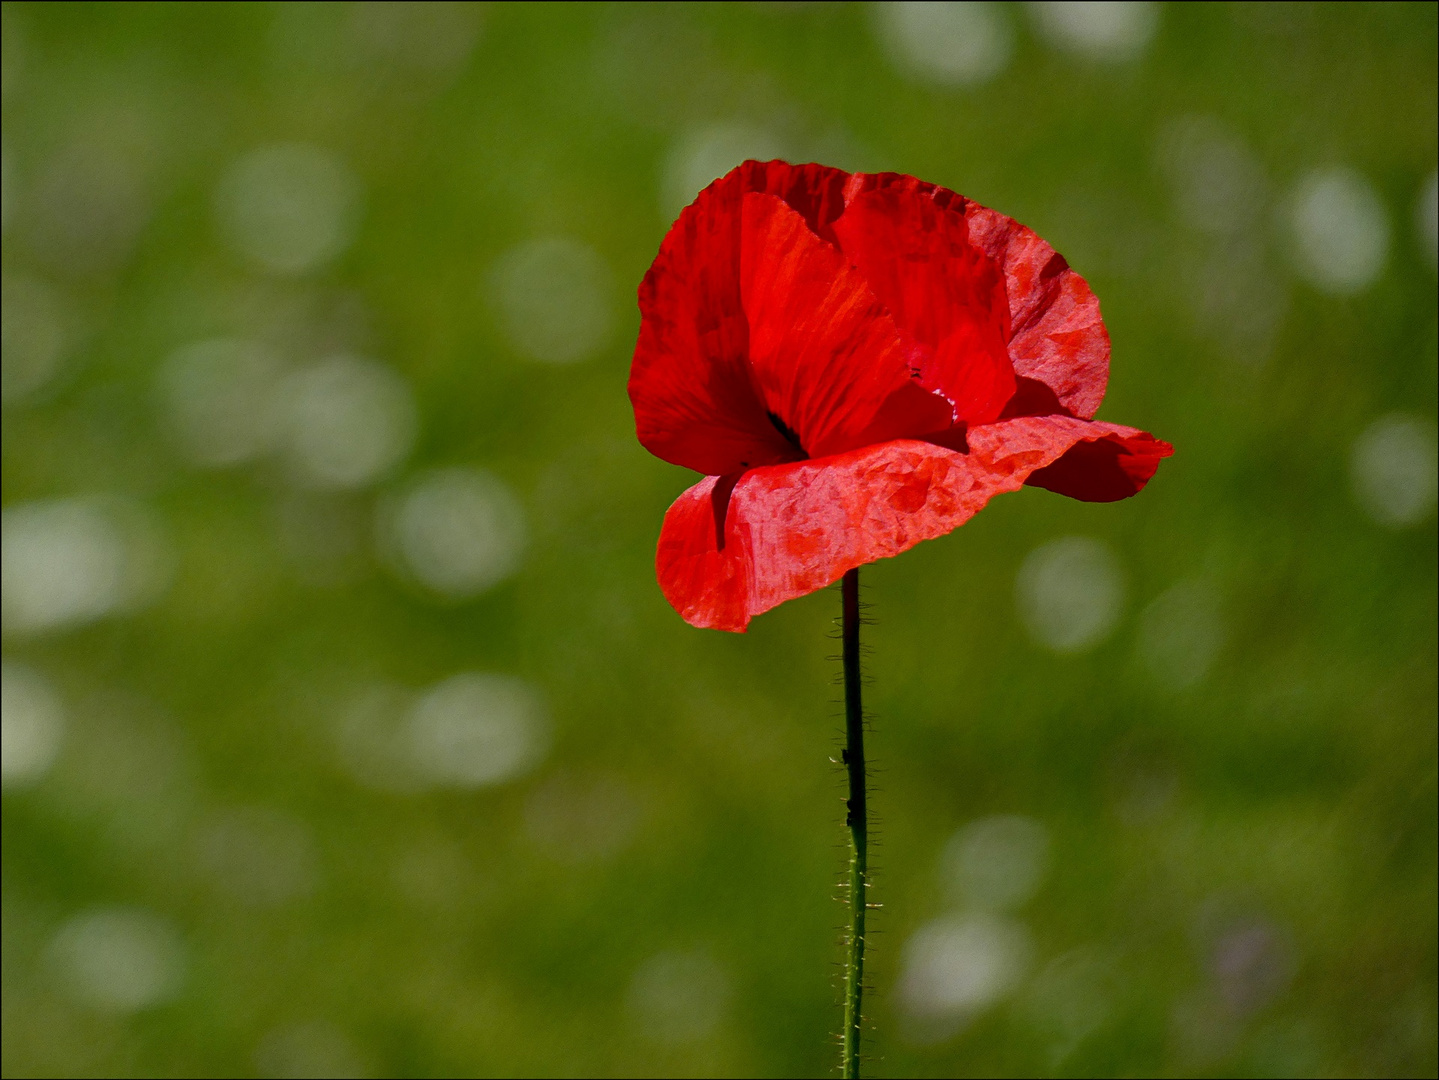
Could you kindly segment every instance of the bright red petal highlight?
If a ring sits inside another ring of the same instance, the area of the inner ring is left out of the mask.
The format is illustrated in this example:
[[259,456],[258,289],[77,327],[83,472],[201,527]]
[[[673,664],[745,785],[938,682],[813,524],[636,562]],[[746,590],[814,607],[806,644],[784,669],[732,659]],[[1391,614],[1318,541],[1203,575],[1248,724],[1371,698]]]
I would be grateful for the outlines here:
[[[937,188],[900,176],[898,182],[854,193],[834,229],[846,256],[862,274],[898,324],[918,345],[917,367],[924,385],[940,391],[953,403],[953,421],[974,425],[995,420],[1016,392],[1016,378],[1007,349],[1009,314],[1004,283],[993,261],[969,241],[964,199],[947,192],[937,201]],[[855,183],[872,178],[854,177]]]
[[[827,458],[755,469],[736,477],[708,477],[684,493],[667,512],[657,551],[657,577],[668,600],[687,621],[697,626],[742,632],[751,617],[788,600],[830,585],[849,569],[902,552],[918,542],[945,534],[969,519],[996,494],[1018,489],[1028,478],[1065,457],[1078,444],[1115,441],[1123,450],[1115,459],[1167,456],[1171,448],[1134,429],[1061,417],[1028,417],[976,427],[969,432],[969,454],[914,440],[893,440]],[[1120,464],[1118,470],[1139,488],[1147,477]]]
[[776,196],[759,193],[744,195],[740,279],[741,300],[748,320],[750,369],[761,399],[776,426],[791,429],[804,453],[814,458],[885,440],[937,430],[950,424],[950,403],[919,386],[906,360],[907,348],[891,318],[864,278],[834,246],[818,238],[801,215]]

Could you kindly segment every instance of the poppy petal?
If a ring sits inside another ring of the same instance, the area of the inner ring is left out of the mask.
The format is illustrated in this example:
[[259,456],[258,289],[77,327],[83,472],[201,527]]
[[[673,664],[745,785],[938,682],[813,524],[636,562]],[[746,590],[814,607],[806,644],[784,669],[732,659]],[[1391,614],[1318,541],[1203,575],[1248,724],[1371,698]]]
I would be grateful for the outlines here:
[[[994,262],[969,241],[964,199],[906,177],[893,177],[895,182],[854,193],[833,229],[847,258],[858,268],[897,323],[922,349],[918,365],[923,384],[940,391],[953,403],[953,421],[974,425],[994,421],[1016,393],[1016,378],[1007,347],[1009,314],[1004,283]],[[891,177],[854,177],[856,183]]]
[[1144,431],[1112,423],[1059,416],[1025,416],[971,428],[965,433],[968,452],[976,467],[1018,474],[1021,482],[1087,501],[1112,501],[1138,493],[1153,476],[1161,459],[1172,455],[1174,447]]
[[748,374],[748,326],[739,297],[739,210],[717,195],[689,206],[670,230],[638,291],[642,320],[628,385],[640,443],[661,459],[701,472],[721,474],[750,466],[790,460],[798,456],[766,418]]
[[921,386],[908,360],[912,351],[863,276],[837,248],[818,237],[798,212],[778,197],[758,192],[744,195],[739,292],[748,321],[750,369],[761,398],[777,429],[791,433],[806,455],[817,458],[892,438],[918,435],[950,426],[952,408],[947,400]]
[[[1098,300],[1082,277],[1052,248],[1028,228],[997,212],[970,202],[966,213],[970,239],[994,261],[1004,273],[1011,327],[1008,351],[1023,392],[1024,379],[1047,385],[1068,415],[1091,419],[1102,400],[1107,386],[1110,340],[1100,315]],[[1021,409],[1010,407],[1005,415],[1021,415]]]
[[[830,457],[753,469],[738,476],[708,477],[684,493],[667,512],[657,551],[657,575],[668,601],[692,625],[742,632],[750,618],[788,600],[830,585],[851,568],[900,553],[921,541],[945,534],[968,520],[996,494],[1016,490],[1032,475],[1063,459],[1078,443],[1117,442],[1123,451],[1115,459],[1167,456],[1170,447],[1135,429],[1062,417],[1029,417],[971,428],[968,454],[917,440],[893,440]],[[1118,468],[1138,489],[1154,470],[1146,465],[1132,472]],[[1101,460],[1094,467],[1111,468]]]
[[[944,188],[896,174],[850,174],[827,166],[748,161],[708,187],[675,221],[640,289],[641,327],[629,384],[641,444],[668,461],[714,475],[797,459],[799,453],[783,429],[799,430],[791,419],[775,425],[748,369],[751,328],[739,290],[745,195],[769,193],[797,214],[823,247],[844,245],[908,347],[903,361],[921,377],[876,403],[869,423],[856,432],[855,423],[864,408],[826,417],[831,430],[807,433],[817,454],[947,426],[927,422],[933,404],[919,391],[936,388],[955,404],[951,420],[974,425],[998,416],[1065,415],[1089,418],[1097,408],[1107,383],[1109,340],[1089,287],[1050,246],[1025,227]],[[984,300],[991,279],[966,261],[976,248],[1002,273],[1009,325],[1007,355],[1017,381],[1000,413],[993,402],[1007,391],[1009,376],[995,355],[993,334],[1003,312]],[[884,222],[902,224],[890,249],[896,258],[885,260]],[[908,259],[930,260],[932,272],[908,274],[902,264]],[[958,220],[964,221],[968,237],[960,244]]]
[[837,243],[832,225],[845,211],[845,191],[852,174],[836,168],[813,163],[795,165],[779,160],[764,162],[750,160],[737,167],[730,175],[735,177],[741,193],[757,192],[776,196],[799,214],[814,233],[828,243]]
[[[1029,475],[1024,483],[1084,501],[1099,502],[1117,501],[1138,493],[1155,473],[1161,460],[1173,454],[1173,446],[1142,431],[1089,421],[1069,421],[1083,424],[1092,429],[1103,427],[1113,429],[1104,434],[1076,442],[1059,458]],[[1059,417],[1030,417],[1023,420],[1065,420]]]
[[795,459],[799,454],[770,421],[757,396],[747,368],[750,329],[741,303],[739,282],[742,206],[746,192],[772,193],[797,212],[816,235],[832,240],[831,223],[844,211],[843,188],[850,174],[825,166],[749,161],[710,185],[683,212],[667,234],[638,292],[642,321],[628,384],[640,443],[663,460],[712,475]]
[[[1107,385],[1110,342],[1100,317],[1098,302],[1082,277],[1069,268],[1068,263],[1032,231],[1007,216],[973,202],[948,189],[901,174],[883,173],[852,175],[845,189],[848,205],[853,206],[878,193],[891,193],[905,206],[928,202],[952,215],[961,213],[966,221],[968,242],[983,251],[1002,274],[1008,309],[1006,333],[1009,359],[1020,385],[1003,416],[1065,414],[1089,419],[1097,409]],[[1025,382],[1045,386],[1048,393],[1026,392]],[[880,297],[889,303],[889,295],[879,286]],[[836,223],[836,231],[842,233],[845,227]]]

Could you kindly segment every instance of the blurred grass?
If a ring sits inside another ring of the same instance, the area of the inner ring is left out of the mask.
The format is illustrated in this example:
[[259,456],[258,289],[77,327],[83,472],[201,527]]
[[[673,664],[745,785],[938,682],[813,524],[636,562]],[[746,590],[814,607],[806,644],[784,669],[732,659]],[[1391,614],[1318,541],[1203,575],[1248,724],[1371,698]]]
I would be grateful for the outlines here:
[[[44,779],[4,795],[4,1075],[231,1075],[268,1070],[271,1033],[318,1021],[343,1034],[355,1067],[376,1075],[821,1075],[833,1065],[842,785],[827,757],[839,733],[828,591],[783,606],[738,637],[691,630],[667,607],[653,580],[653,546],[664,508],[693,478],[638,447],[624,390],[637,284],[663,235],[666,157],[689,131],[736,121],[842,167],[898,169],[944,184],[1025,221],[1064,253],[1101,296],[1115,354],[1103,419],[1149,428],[1179,448],[1139,499],[1088,506],[1033,489],[999,499],[957,533],[866,570],[882,932],[872,950],[874,1075],[1432,1075],[1436,1072],[1435,522],[1383,529],[1350,496],[1350,448],[1373,418],[1402,409],[1433,425],[1436,389],[1435,274],[1413,229],[1413,205],[1436,159],[1436,17],[1433,5],[1163,5],[1155,42],[1128,65],[1089,64],[1050,47],[1016,7],[1014,57],[989,83],[950,90],[903,74],[877,43],[871,9],[841,4],[486,5],[474,47],[453,70],[409,73],[345,53],[351,5],[4,4],[5,272],[38,274],[62,290],[78,340],[52,386],[5,408],[1,470],[6,507],[68,494],[121,493],[151,508],[176,553],[172,586],[145,611],[46,634],[6,634],[5,656],[44,674],[66,703],[67,741]],[[294,362],[340,347],[378,357],[409,381],[421,416],[416,446],[380,495],[430,465],[479,464],[512,485],[527,511],[530,540],[518,574],[468,602],[441,602],[388,571],[373,547],[374,491],[311,498],[349,554],[314,565],[288,551],[280,523],[295,497],[278,468],[196,469],[168,438],[154,385],[178,346],[217,334],[267,337]],[[1035,942],[1031,973],[1080,947],[1103,959],[1102,1019],[1069,1046],[1032,978],[945,1039],[912,1039],[899,990],[904,942],[950,906],[936,865],[942,845],[965,822],[996,813],[1029,815],[1049,828],[1053,869],[1020,917]],[[334,722],[354,688],[379,679],[417,690],[465,669],[517,674],[539,689],[555,728],[553,750],[531,775],[482,791],[387,795],[356,784],[335,752]],[[1165,126],[1188,113],[1214,116],[1249,145],[1269,182],[1262,211],[1244,234],[1284,301],[1271,337],[1237,346],[1194,306],[1221,241],[1183,225],[1156,154]],[[221,242],[211,202],[225,168],[257,144],[309,141],[339,154],[364,185],[363,225],[342,257],[303,278],[268,277]],[[488,275],[512,245],[555,233],[589,244],[612,270],[615,328],[594,358],[564,367],[527,360],[504,337]],[[179,927],[187,974],[174,999],[127,1016],[106,1015],[68,991],[47,942],[77,912],[117,904],[144,907]],[[1354,297],[1326,295],[1295,277],[1282,229],[1286,194],[1312,168],[1351,165],[1376,186],[1392,231],[1385,271]],[[1061,657],[1032,644],[1014,610],[1015,574],[1037,545],[1073,533],[1107,541],[1129,582],[1118,629],[1089,653]],[[137,172],[146,210],[132,245],[100,270],[55,253],[27,202],[55,158],[73,143],[104,146]],[[315,887],[278,906],[249,905],[207,876],[194,839],[226,807],[279,809],[313,844]],[[1139,661],[1141,610],[1177,581],[1191,578],[1221,597],[1223,649],[1196,686],[1163,686]],[[655,1039],[630,987],[650,957],[699,950],[729,982],[700,1035]],[[1256,1006],[1226,1010],[1210,925],[1238,921],[1272,935],[1275,987]],[[587,783],[620,790],[634,823],[587,855],[548,844],[532,822],[550,797],[585,828]]]

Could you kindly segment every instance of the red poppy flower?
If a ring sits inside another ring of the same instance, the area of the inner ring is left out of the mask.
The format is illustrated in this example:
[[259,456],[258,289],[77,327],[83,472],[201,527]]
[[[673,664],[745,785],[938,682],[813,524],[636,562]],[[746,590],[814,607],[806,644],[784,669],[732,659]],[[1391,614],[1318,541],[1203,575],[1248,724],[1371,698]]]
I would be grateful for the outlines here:
[[672,226],[639,290],[642,323],[628,384],[640,442],[658,457],[708,475],[670,506],[656,553],[659,583],[670,603],[695,626],[742,631],[752,616],[837,581],[846,571],[953,530],[982,508],[991,496],[1029,484],[1088,501],[1114,501],[1140,491],[1172,447],[1143,431],[1091,420],[1105,393],[1110,346],[1096,297],[1065,260],[1030,230],[949,190],[899,174],[851,174],[825,166],[748,161],[705,189]]

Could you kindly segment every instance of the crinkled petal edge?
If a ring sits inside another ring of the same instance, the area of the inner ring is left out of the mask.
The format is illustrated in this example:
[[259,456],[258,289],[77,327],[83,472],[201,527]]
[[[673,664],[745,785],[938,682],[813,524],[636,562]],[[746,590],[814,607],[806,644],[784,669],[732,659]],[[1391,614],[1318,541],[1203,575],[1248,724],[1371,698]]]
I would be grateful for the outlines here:
[[[829,586],[851,568],[896,555],[922,541],[948,533],[972,517],[996,494],[1016,490],[1036,473],[1057,463],[1077,446],[1113,442],[1116,451],[1085,452],[1075,475],[1120,471],[1131,495],[1142,487],[1172,447],[1137,429],[1071,417],[1022,417],[969,429],[967,453],[918,440],[895,440],[828,457],[758,468],[722,477],[707,477],[681,495],[666,514],[657,549],[657,574],[662,591],[681,616],[691,625],[740,632],[752,617],[789,600]],[[1062,493],[1103,501],[1120,496],[1111,477]],[[1042,485],[1062,490],[1064,483]]]

